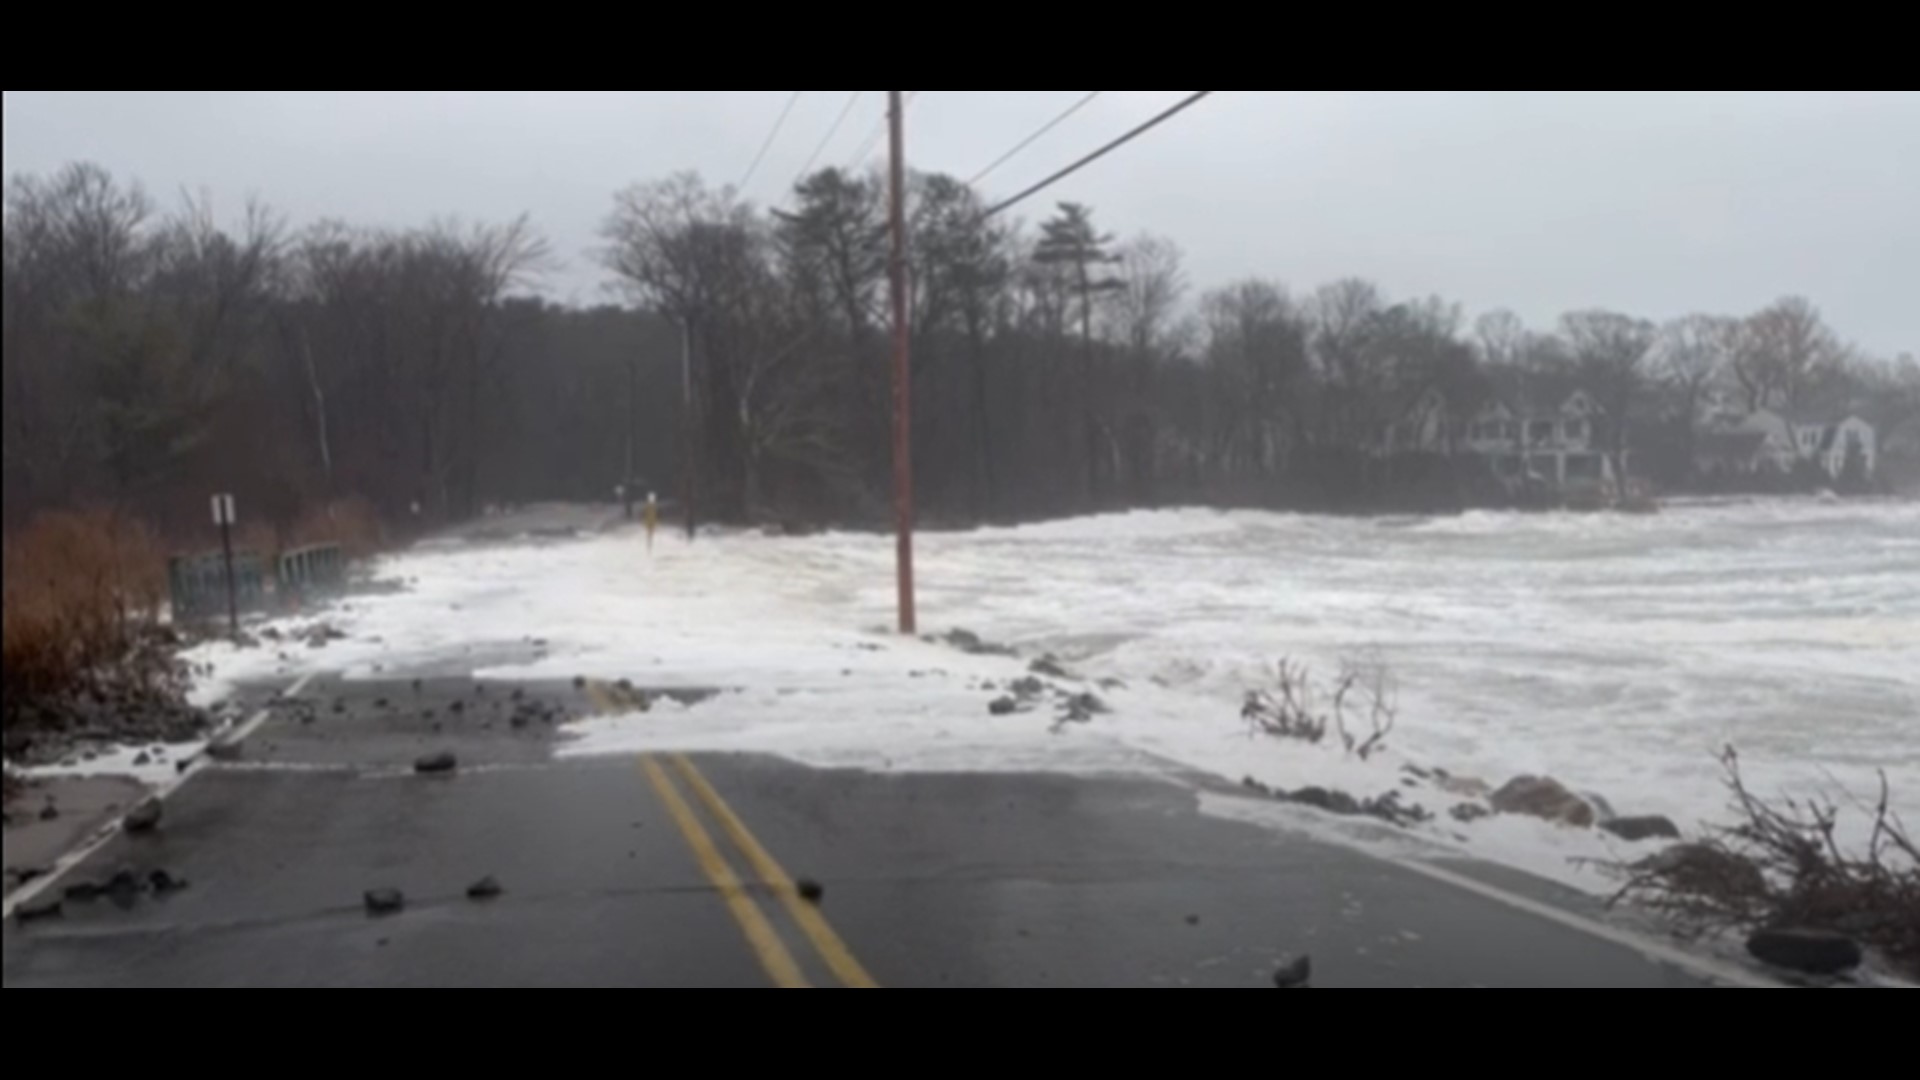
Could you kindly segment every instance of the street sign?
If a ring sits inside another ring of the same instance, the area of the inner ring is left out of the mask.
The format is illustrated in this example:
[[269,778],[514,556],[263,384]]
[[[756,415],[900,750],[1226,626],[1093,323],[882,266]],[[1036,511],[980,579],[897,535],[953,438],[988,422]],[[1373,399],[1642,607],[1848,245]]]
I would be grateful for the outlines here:
[[237,643],[240,635],[238,612],[237,588],[232,540],[232,531],[237,522],[237,511],[234,497],[230,494],[218,494],[212,497],[213,524],[220,528],[228,599],[230,633]]

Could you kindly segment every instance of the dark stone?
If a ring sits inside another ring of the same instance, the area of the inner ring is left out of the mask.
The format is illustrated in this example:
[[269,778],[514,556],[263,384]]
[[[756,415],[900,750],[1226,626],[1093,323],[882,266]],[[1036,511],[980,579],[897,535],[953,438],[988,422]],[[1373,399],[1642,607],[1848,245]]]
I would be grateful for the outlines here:
[[163,806],[158,799],[148,798],[127,815],[123,822],[126,832],[136,835],[150,834],[159,828],[164,814]]
[[1283,964],[1276,972],[1273,985],[1278,988],[1310,988],[1313,975],[1313,964],[1310,956],[1303,956]]
[[460,716],[464,714],[466,710],[465,703],[458,701],[454,701],[449,707],[449,714],[456,716]]
[[156,869],[148,876],[148,885],[156,895],[165,895],[186,889],[188,884],[184,879],[177,877],[163,869]]
[[1016,696],[1023,699],[1031,699],[1043,696],[1046,692],[1046,685],[1038,677],[1028,676],[1014,682],[1010,687]]
[[215,762],[234,762],[240,760],[243,755],[243,742],[230,733],[208,744],[205,755]]
[[17,907],[15,913],[16,919],[22,924],[62,918],[64,914],[63,902],[59,899],[51,898],[42,898]]
[[424,688],[423,680],[417,678],[412,680],[411,687],[415,694],[419,694],[423,692]]
[[504,895],[504,888],[494,877],[488,876],[473,884],[467,891],[467,895],[470,900],[477,902],[482,902],[494,900]]
[[1007,716],[1016,713],[1019,709],[1019,701],[1012,697],[1002,697],[991,702],[989,709],[992,716]]
[[1249,791],[1268,797],[1274,796],[1274,790],[1268,785],[1250,776],[1242,780],[1242,787]]
[[[517,703],[523,701],[525,697],[525,691],[519,688],[515,688],[510,695],[511,700]],[[627,688],[624,684],[623,689]]]
[[1646,816],[1644,817],[1618,818],[1604,822],[1600,825],[1601,829],[1629,843],[1637,843],[1652,840],[1679,840],[1682,836],[1681,829],[1671,820],[1662,816]]
[[1075,678],[1060,662],[1056,657],[1049,655],[1033,661],[1029,670],[1033,675],[1059,679],[1070,679]]
[[802,899],[813,905],[818,906],[823,902],[825,894],[825,887],[819,882],[809,879],[802,879],[797,884],[797,890]]
[[1463,824],[1470,824],[1493,816],[1491,811],[1483,805],[1476,803],[1462,803],[1453,807],[1449,813],[1454,820]]
[[1748,952],[1762,962],[1781,969],[1817,976],[1839,975],[1857,968],[1865,962],[1864,950],[1858,943],[1844,935],[1822,931],[1790,929],[1776,929],[1757,932],[1748,941]]
[[589,681],[584,677],[576,677],[573,681],[573,686],[576,691],[585,692]]
[[1355,797],[1343,792],[1314,787],[1310,787],[1279,796],[1287,801],[1321,810],[1337,816],[1360,816],[1363,812],[1362,804]]
[[1555,780],[1542,777],[1519,777],[1492,795],[1490,801],[1493,807],[1503,813],[1532,817],[1577,828],[1591,828],[1597,823],[1598,815],[1592,805]]
[[144,891],[145,883],[139,875],[129,868],[123,867],[116,871],[101,888],[101,894],[110,898],[129,903]]
[[1088,692],[1072,697],[1069,702],[1069,708],[1076,712],[1083,713],[1089,717],[1109,714],[1111,710],[1104,700],[1094,693]]
[[457,757],[451,751],[420,757],[414,764],[415,773],[421,775],[445,775],[457,772],[459,765]]
[[385,917],[399,914],[405,910],[406,899],[403,893],[396,889],[378,889],[367,892],[363,898],[366,912],[372,917]]
[[150,766],[153,762],[153,756],[148,752],[143,751],[135,757],[133,764],[137,767],[143,767]]
[[1186,921],[1188,926],[1193,927],[1197,927],[1201,925],[1202,921],[1200,916],[1196,915],[1189,915]]
[[57,806],[50,802],[41,811],[39,817],[42,822],[49,822],[56,821],[61,817],[60,812]]

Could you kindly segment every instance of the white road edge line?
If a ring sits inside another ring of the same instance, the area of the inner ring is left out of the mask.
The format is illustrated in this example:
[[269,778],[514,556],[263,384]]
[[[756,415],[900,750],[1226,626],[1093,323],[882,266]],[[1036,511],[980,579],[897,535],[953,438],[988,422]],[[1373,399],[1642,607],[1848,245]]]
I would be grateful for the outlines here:
[[[29,904],[56,886],[71,872],[105,847],[123,831],[124,815],[98,831],[92,838],[66,854],[42,877],[21,886],[0,905],[0,921],[12,919],[18,908]],[[151,797],[164,803],[180,791],[189,782],[212,765],[204,750],[184,772],[159,787]],[[266,706],[258,710],[239,726],[222,737],[242,743],[253,736],[272,716],[272,706]],[[318,673],[310,673],[301,677],[280,695],[278,700],[294,700],[318,677]]]
[[1480,897],[1611,944],[1637,952],[1651,960],[1666,964],[1692,975],[1740,988],[1793,988],[1759,973],[1693,953],[1623,929],[1616,928],[1540,901],[1536,901],[1437,866],[1408,859],[1387,859],[1389,863],[1431,880]]

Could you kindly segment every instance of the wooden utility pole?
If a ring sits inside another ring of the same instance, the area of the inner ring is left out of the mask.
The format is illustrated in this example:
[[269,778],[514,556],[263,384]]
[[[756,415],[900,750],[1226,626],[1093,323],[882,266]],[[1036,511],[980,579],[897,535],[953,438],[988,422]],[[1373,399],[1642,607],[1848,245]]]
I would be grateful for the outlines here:
[[906,194],[904,92],[889,91],[890,160],[889,186],[891,250],[890,283],[894,339],[893,391],[893,444],[897,548],[899,631],[905,635],[917,634],[917,620],[913,546],[914,514],[911,411],[912,403],[906,216]]
[[681,336],[682,398],[681,443],[682,497],[685,529],[689,544],[695,540],[698,526],[696,507],[698,492],[698,472],[697,463],[698,437],[695,420],[696,416],[692,358],[692,332],[689,320],[683,317],[679,321]]

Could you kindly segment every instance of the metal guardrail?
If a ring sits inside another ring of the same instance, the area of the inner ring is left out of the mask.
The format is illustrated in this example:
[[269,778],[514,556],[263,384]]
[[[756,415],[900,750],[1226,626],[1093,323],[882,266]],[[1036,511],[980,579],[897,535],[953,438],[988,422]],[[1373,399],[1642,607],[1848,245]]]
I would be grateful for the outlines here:
[[316,545],[292,550],[282,554],[278,562],[277,583],[282,596],[293,602],[303,604],[310,599],[339,592],[345,587],[347,562],[343,550],[337,545]]
[[[224,617],[228,614],[228,600],[225,555],[217,552],[178,556],[169,559],[169,585],[175,620],[191,622]],[[239,610],[245,612],[264,610],[267,602],[267,581],[266,560],[254,552],[235,552],[233,557],[235,596]]]

